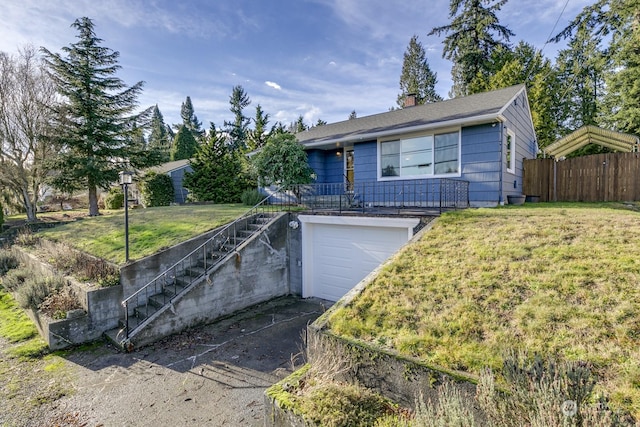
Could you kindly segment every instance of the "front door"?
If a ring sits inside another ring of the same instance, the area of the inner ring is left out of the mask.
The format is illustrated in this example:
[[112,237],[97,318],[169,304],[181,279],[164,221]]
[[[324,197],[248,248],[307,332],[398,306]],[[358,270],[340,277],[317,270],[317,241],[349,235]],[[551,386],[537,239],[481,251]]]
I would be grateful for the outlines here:
[[347,149],[346,152],[345,174],[346,180],[347,188],[348,192],[353,190],[354,180],[354,149]]

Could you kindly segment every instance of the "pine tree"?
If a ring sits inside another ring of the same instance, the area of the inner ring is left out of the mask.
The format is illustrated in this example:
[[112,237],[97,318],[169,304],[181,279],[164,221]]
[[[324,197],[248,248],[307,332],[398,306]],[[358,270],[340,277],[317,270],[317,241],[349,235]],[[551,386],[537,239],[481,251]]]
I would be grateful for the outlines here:
[[183,121],[182,125],[176,125],[175,128],[179,130],[181,126],[185,126],[191,133],[193,137],[197,140],[201,139],[204,135],[204,131],[202,129],[202,122],[200,122],[194,112],[194,108],[191,101],[190,96],[187,96],[185,101],[181,105],[181,117]]
[[425,103],[441,101],[442,97],[436,93],[435,88],[437,81],[437,75],[430,68],[426,57],[426,53],[422,44],[418,41],[418,37],[413,35],[404,54],[402,70],[400,78],[400,93],[396,101],[400,108],[404,107],[405,98],[410,94],[416,95],[416,104],[421,105]]
[[556,59],[556,67],[561,85],[557,100],[562,107],[561,114],[562,135],[568,134],[585,125],[598,125],[600,102],[605,93],[604,80],[605,57],[598,40],[591,37],[590,30],[585,27],[580,27],[570,41],[568,48],[560,51]]
[[183,184],[191,193],[194,198],[199,201],[210,201],[216,203],[232,203],[240,201],[240,195],[249,186],[243,172],[242,162],[240,158],[241,153],[231,150],[227,140],[217,130],[212,122],[209,133],[205,142],[199,146],[191,162],[193,172],[185,174]]
[[182,125],[175,137],[171,153],[171,161],[189,159],[193,157],[197,150],[198,144],[191,132],[185,125]]
[[167,130],[167,126],[164,122],[163,116],[156,103],[153,109],[150,126],[151,130],[149,137],[148,144],[149,149],[156,150],[159,154],[162,163],[170,160],[170,142],[171,140]]
[[224,125],[231,139],[231,146],[233,150],[238,150],[245,151],[247,147],[247,140],[248,126],[250,122],[249,118],[245,117],[243,112],[246,107],[250,105],[251,101],[242,86],[238,85],[233,88],[229,101],[230,105],[230,110],[234,115],[234,121],[232,122],[225,121]]
[[603,121],[616,130],[640,136],[640,83],[640,33],[640,7],[632,0],[619,1],[616,7],[622,22],[613,35],[611,43],[612,61],[612,69],[607,72],[605,76],[608,92],[604,99],[604,113]]
[[487,80],[475,79],[469,87],[471,92],[475,93],[495,90],[523,83],[527,86],[529,100],[534,126],[537,135],[538,145],[541,148],[555,141],[559,135],[558,125],[559,121],[558,108],[553,95],[559,93],[559,81],[550,61],[544,58],[541,52],[531,45],[525,42],[520,42],[513,51],[505,48],[496,49],[492,56],[492,71]]
[[301,132],[308,130],[308,126],[304,123],[304,117],[301,115],[299,115],[295,122],[291,122],[287,130],[288,132],[293,134]]
[[508,0],[450,0],[450,12],[451,24],[433,28],[428,35],[438,35],[447,34],[444,41],[443,57],[453,61],[452,77],[454,84],[452,91],[453,97],[470,95],[469,86],[476,78],[486,79],[490,71],[490,59],[494,50],[499,47],[508,47],[509,38],[514,35],[512,31],[499,23],[496,13]]
[[355,110],[352,110],[348,117],[348,120],[352,120],[357,118],[357,114]]
[[142,92],[143,81],[129,87],[115,75],[120,68],[117,62],[119,53],[101,45],[102,40],[95,36],[93,21],[85,17],[76,20],[72,25],[78,32],[78,42],[62,48],[67,57],[42,49],[50,74],[54,80],[62,101],[54,107],[57,116],[54,123],[55,129],[53,141],[58,146],[58,154],[52,161],[53,168],[59,172],[52,177],[52,185],[64,191],[72,191],[84,188],[88,189],[90,215],[99,215],[97,188],[105,189],[118,180],[118,173],[124,169],[144,167],[158,160],[131,144],[136,124],[145,123],[151,111],[147,109],[143,114],[133,114],[137,107],[137,97]]
[[256,111],[254,120],[254,129],[248,131],[247,144],[247,150],[252,151],[260,148],[264,146],[268,137],[270,132],[266,129],[269,121],[269,115],[263,111],[261,106],[259,103],[256,107]]
[[[559,63],[560,72],[568,70],[573,64],[575,84],[567,85],[572,92],[572,97],[566,97],[570,101],[566,107],[567,117],[571,118],[572,112],[577,110],[579,116],[589,118],[595,115],[597,123],[607,125],[615,130],[638,134],[640,130],[640,90],[637,83],[640,77],[640,15],[637,0],[598,0],[584,8],[572,22],[550,41],[556,42],[568,38],[578,52],[566,52],[566,57],[575,59],[572,63],[563,58],[565,64]],[[607,47],[602,46],[605,42],[609,43]],[[568,82],[573,81],[565,77]]]

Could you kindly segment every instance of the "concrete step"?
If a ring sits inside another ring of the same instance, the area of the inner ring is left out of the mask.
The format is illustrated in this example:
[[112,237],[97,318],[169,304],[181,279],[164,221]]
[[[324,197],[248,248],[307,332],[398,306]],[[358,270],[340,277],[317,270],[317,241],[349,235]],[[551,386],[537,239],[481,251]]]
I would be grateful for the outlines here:
[[199,277],[205,273],[206,271],[204,267],[204,264],[201,260],[196,266],[190,267],[185,270],[186,275],[190,277],[191,278],[195,278]]
[[[158,311],[158,307],[156,307],[152,304],[148,304],[141,306],[137,307],[134,309],[135,317],[141,321],[145,320],[146,319],[152,315],[157,311]],[[129,319],[130,325],[130,329],[131,327],[131,319]]]
[[178,281],[175,281],[177,282],[173,285],[164,286],[162,294],[169,296],[169,298],[171,298],[183,291],[186,287],[188,283],[182,283]]

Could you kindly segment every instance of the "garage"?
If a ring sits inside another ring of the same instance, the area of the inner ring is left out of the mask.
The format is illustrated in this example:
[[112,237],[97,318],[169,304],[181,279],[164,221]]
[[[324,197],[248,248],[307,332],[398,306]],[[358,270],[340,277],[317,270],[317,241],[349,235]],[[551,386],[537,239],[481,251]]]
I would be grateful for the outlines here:
[[302,251],[303,297],[315,297],[336,301],[342,297],[377,267],[402,247],[413,235],[413,230],[420,220],[416,218],[390,218],[301,215],[299,219],[302,225]]

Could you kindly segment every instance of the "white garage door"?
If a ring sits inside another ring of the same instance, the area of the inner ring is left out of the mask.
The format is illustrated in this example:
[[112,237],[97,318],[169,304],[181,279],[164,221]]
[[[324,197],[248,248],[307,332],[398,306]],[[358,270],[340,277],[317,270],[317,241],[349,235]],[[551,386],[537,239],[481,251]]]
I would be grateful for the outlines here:
[[301,216],[303,227],[303,297],[313,296],[333,301],[337,301],[377,267],[405,244],[412,235],[412,231],[418,221],[417,219],[402,219],[318,216]]

